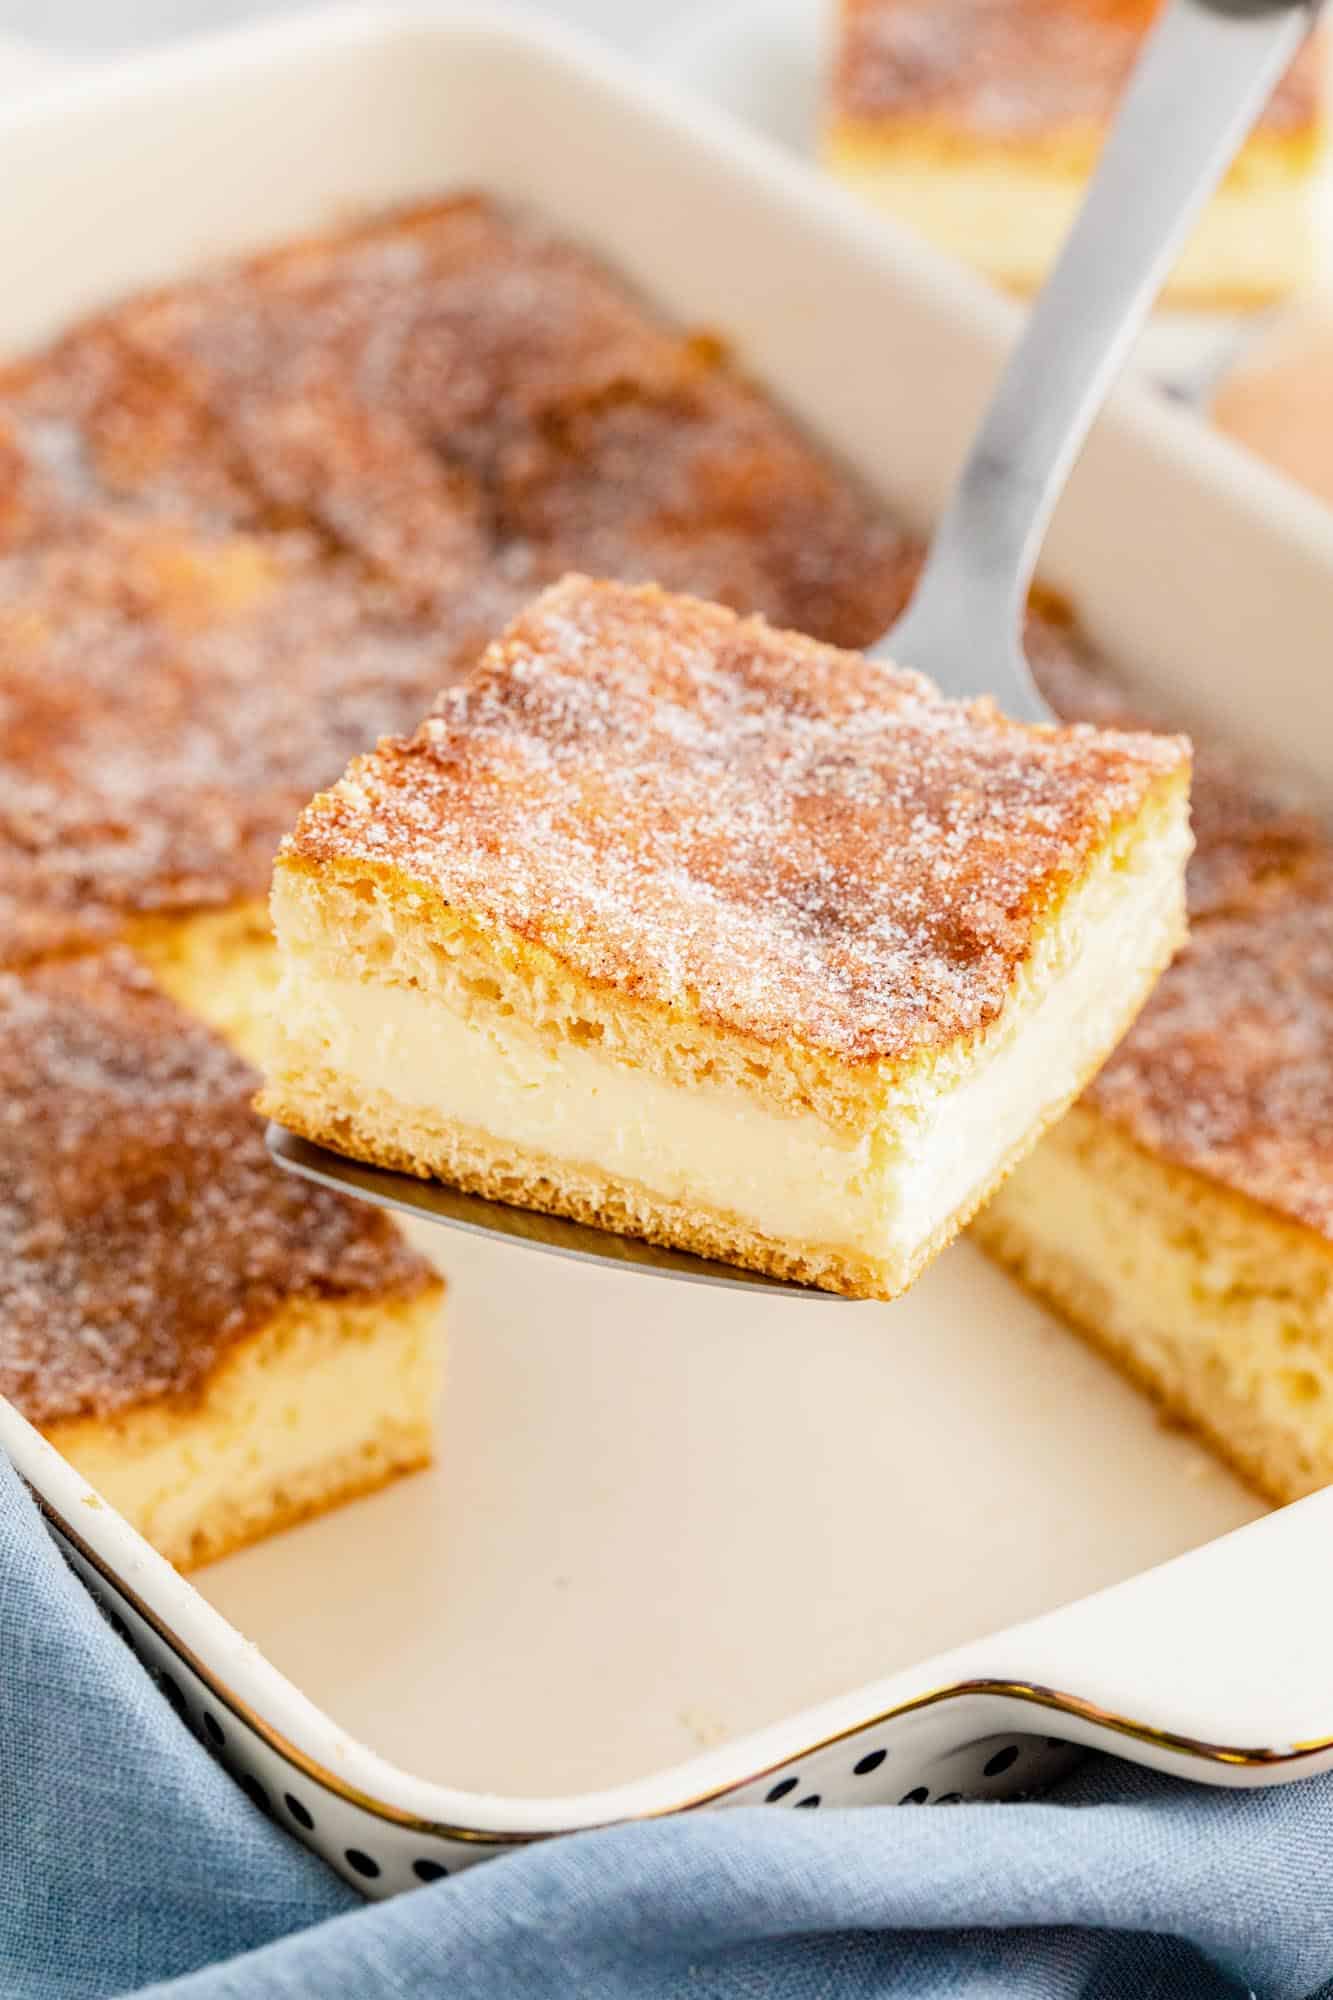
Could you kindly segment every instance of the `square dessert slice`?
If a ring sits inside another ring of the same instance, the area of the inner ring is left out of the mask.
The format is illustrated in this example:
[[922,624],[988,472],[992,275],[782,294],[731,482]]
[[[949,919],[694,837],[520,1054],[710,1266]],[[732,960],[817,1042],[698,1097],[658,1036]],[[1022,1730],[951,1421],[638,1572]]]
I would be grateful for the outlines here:
[[973,1225],[983,1246],[1207,1439],[1266,1496],[1283,1503],[1333,1482],[1333,851],[1325,850],[1324,863],[1201,922],[1122,1045],[1080,1102],[1019,1168]]
[[276,1052],[262,1106],[295,1132],[360,1158],[856,1296],[899,1293],[1080,1088],[1132,1019],[1181,937],[1189,759],[1182,740],[1010,724],[987,703],[947,703],[925,680],[701,602],[573,576],[551,589],[515,622],[409,740],[386,740],[308,807],[278,858],[272,906],[284,969]]
[[[879,208],[1010,288],[1037,289],[1062,244],[1159,0],[841,0],[834,78],[824,142],[825,162],[839,178]],[[1266,302],[1307,279],[1314,260],[1314,180],[1323,131],[1322,49],[1313,41],[1297,58],[1203,217],[1167,287],[1168,303],[1224,309]]]
[[437,1377],[440,1280],[381,1217],[346,1199],[296,1184],[271,1164],[251,1104],[256,1076],[209,1031],[180,1012],[129,954],[117,948],[0,975],[0,1390],[169,1559],[184,1567],[206,1561],[429,1462]]

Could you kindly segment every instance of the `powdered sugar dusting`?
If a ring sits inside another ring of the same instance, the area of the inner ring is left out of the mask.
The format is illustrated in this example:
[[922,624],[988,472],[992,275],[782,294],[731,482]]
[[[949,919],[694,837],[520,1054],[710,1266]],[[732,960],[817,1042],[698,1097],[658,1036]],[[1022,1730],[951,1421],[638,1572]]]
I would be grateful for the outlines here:
[[388,742],[302,817],[292,846],[299,856],[391,862],[479,921],[497,921],[550,949],[588,978],[772,1042],[792,1037],[852,1059],[903,1057],[979,1029],[998,1012],[1039,921],[1104,838],[1187,753],[1179,740],[1099,734],[1085,727],[1035,732],[1003,722],[988,704],[947,704],[922,680],[698,602],[572,578],[539,599],[408,742]]
[[420,1290],[430,1275],[382,1215],[336,1195],[293,1182],[272,1165],[250,1103],[258,1078],[213,1035],[175,1009],[127,954],[112,951],[0,976],[0,1389],[34,1422],[109,1411],[158,1396],[187,1396],[204,1381],[226,1347],[263,1322],[285,1299],[373,1296]]

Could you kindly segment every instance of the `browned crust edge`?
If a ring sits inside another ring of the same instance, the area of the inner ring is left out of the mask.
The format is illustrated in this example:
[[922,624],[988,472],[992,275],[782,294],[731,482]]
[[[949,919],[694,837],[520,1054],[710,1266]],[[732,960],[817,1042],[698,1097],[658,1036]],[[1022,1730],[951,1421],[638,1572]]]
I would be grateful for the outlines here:
[[[1083,180],[1091,173],[1106,137],[1106,126],[1092,121],[1069,122],[1038,133],[992,133],[945,116],[925,117],[887,113],[874,117],[839,113],[826,127],[822,142],[825,160],[832,165],[840,155],[864,164],[912,164],[946,172],[964,166],[996,164],[1050,176],[1054,181]],[[1315,113],[1299,131],[1252,134],[1221,185],[1226,192],[1239,192],[1275,179],[1303,179],[1314,172],[1320,158],[1323,118]]]

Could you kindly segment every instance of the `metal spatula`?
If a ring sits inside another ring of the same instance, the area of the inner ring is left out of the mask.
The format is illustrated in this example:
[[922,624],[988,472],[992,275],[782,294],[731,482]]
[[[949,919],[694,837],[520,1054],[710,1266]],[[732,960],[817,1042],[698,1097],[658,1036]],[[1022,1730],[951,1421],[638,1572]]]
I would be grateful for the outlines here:
[[[1056,500],[1109,388],[1191,228],[1312,23],[1321,0],[1169,0],[1138,64],[1079,216],[1000,381],[935,537],[908,611],[871,653],[919,669],[951,697],[991,694],[1004,712],[1020,720],[1050,720],[1022,650],[1023,615],[1035,562]],[[634,1268],[676,1278],[827,1300],[832,1295],[348,1160],[270,1124],[268,1144],[279,1165],[313,1180],[407,1214],[605,1265]]]
[[1008,362],[932,541],[925,568],[908,609],[871,654],[916,668],[952,697],[991,694],[1005,713],[1018,720],[1053,720],[1033,680],[1021,643],[1028,588],[1052,512],[1090,428],[1195,222],[1311,26],[1323,0],[1169,0],[1139,60],[1079,215]]

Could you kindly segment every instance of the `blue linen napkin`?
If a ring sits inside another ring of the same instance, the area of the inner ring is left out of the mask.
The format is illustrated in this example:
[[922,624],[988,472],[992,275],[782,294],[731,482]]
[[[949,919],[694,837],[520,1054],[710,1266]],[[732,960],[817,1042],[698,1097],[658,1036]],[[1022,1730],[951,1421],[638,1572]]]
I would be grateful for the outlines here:
[[100,2000],[149,1992],[157,2000],[547,2000],[881,2000],[881,1996],[1024,1996],[1024,2000],[1333,1999],[1333,1778],[1250,1794],[1200,1789],[1098,1758],[1043,1802],[930,1809],[891,1807],[805,1814],[760,1809],[704,1814],[540,1844],[385,1904],[370,1906],[256,1811],[194,1739],[65,1567],[13,1473],[0,1459],[0,1995],[5,2000]]

